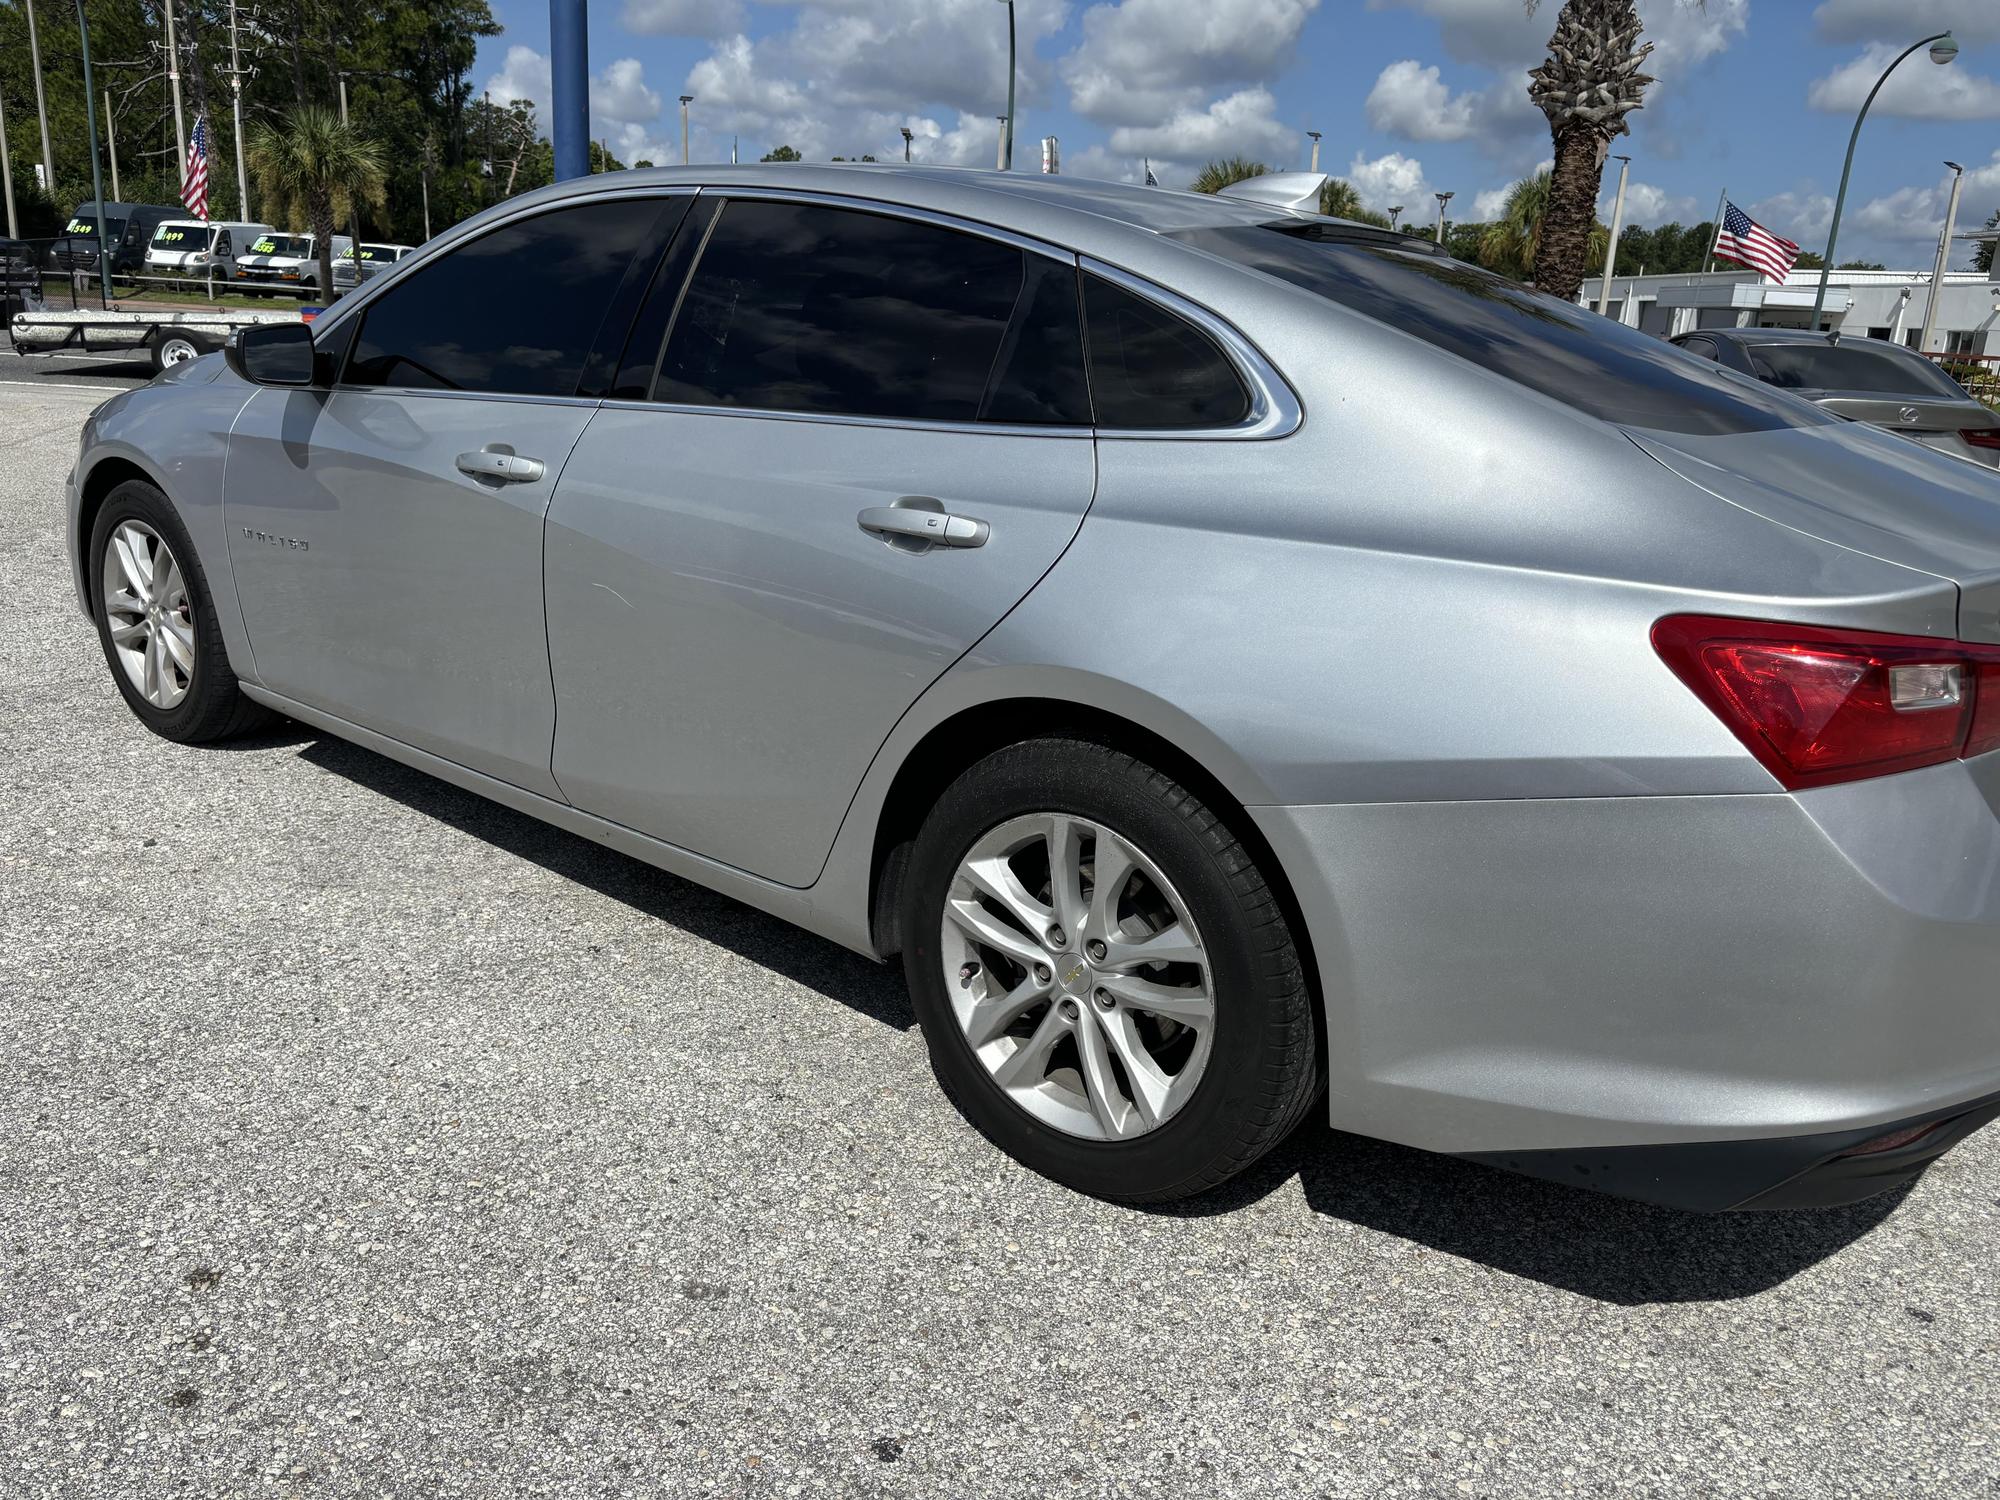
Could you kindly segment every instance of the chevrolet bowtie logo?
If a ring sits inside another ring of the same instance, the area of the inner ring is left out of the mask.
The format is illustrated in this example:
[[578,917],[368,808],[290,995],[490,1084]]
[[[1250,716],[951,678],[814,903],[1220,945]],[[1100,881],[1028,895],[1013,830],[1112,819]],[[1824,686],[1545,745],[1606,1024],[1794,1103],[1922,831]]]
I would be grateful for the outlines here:
[[1085,965],[1079,961],[1073,969],[1063,976],[1062,982],[1065,986],[1072,985],[1085,971]]

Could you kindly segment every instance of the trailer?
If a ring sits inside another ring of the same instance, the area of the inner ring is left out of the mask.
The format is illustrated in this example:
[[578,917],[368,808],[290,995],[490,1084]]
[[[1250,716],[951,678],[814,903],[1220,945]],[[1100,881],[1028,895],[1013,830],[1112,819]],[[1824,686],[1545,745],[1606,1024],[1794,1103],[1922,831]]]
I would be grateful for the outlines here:
[[299,320],[300,312],[186,309],[113,309],[96,309],[20,311],[12,318],[8,332],[17,355],[49,354],[63,351],[104,352],[147,350],[155,372],[220,349],[232,333],[247,326]]

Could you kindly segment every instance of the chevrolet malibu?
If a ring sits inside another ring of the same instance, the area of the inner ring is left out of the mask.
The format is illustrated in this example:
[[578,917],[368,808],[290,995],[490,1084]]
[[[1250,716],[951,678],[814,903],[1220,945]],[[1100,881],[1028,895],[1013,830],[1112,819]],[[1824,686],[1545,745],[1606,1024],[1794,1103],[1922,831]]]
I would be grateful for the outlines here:
[[169,740],[208,743],[287,715],[903,966],[936,1074],[972,1124],[1023,1163],[1081,1191],[1134,1202],[1204,1191],[1265,1154],[1303,1120],[1689,1209],[1835,1204],[1911,1179],[2000,1105],[2000,480],[1383,231],[1303,213],[1254,184],[1226,198],[985,172],[793,165],[615,173],[512,199],[432,242],[307,327],[269,324],[102,406],[87,424],[67,497],[76,589],[131,712]]

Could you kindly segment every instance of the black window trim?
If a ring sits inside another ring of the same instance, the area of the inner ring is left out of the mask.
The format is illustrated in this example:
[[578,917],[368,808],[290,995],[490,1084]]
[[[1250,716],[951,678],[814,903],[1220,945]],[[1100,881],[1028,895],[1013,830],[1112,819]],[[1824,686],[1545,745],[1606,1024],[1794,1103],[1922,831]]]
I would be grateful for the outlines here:
[[[687,290],[699,270],[707,239],[732,200],[774,201],[856,211],[919,223],[1000,243],[1046,258],[1074,271],[1080,261],[1076,252],[993,225],[911,205],[808,190],[718,185],[699,189],[702,198],[716,200],[717,210],[702,229],[703,241],[674,295],[674,309],[653,362],[655,380]],[[1035,437],[1071,440],[1092,438],[1098,431],[1088,424],[1017,424],[800,412],[741,406],[719,406],[617,398],[606,403],[619,409],[948,433]]]

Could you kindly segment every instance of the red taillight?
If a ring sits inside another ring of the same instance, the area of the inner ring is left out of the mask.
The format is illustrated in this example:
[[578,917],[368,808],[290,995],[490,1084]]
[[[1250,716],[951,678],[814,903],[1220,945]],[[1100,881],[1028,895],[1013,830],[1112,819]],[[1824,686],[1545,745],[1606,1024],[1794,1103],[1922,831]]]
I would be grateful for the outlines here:
[[2000,428],[1962,429],[1960,435],[1969,445],[1980,448],[2000,450]]
[[1701,616],[1673,616],[1659,621],[1651,632],[1656,651],[1787,789],[1801,789],[1913,769],[2000,748],[2000,648],[1921,638]]

